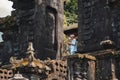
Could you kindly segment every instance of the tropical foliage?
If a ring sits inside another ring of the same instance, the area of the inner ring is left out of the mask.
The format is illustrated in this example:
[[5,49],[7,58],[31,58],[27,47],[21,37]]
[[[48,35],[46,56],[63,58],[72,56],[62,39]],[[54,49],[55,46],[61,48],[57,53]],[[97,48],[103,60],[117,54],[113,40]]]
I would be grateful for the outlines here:
[[65,17],[64,15],[65,26],[67,23],[68,27],[70,24],[77,23],[78,19],[78,14],[77,16],[78,8],[78,0],[67,0],[64,8],[66,10],[64,11]]

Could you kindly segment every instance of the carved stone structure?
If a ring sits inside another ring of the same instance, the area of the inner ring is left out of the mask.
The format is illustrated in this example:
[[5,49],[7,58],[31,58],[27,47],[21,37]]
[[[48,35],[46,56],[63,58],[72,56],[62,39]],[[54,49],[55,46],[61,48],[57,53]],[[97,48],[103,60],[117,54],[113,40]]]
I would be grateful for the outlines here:
[[[67,63],[66,65],[66,61],[62,60],[52,60],[58,57],[59,57],[62,52],[62,45],[63,33],[62,29],[63,23],[63,5],[64,1],[60,0],[10,0],[14,2],[13,6],[16,10],[15,9],[16,17],[16,25],[14,26],[10,26],[13,28],[5,28],[7,27],[0,29],[0,30],[4,32],[3,39],[4,37],[4,47],[3,51],[7,51],[3,53],[14,53],[14,56],[20,57],[21,58],[22,56],[26,57],[22,59],[10,58],[10,65],[5,65],[1,67],[0,72],[0,79],[3,80],[11,78],[15,72],[19,71],[30,79],[35,79],[35,80],[39,79],[44,80],[120,80],[120,76],[119,78],[120,72],[119,68],[120,66],[120,50],[119,52],[120,46],[120,15],[119,17],[120,11],[119,12],[120,6],[120,1],[118,0],[79,0],[79,22],[78,37],[79,35],[78,42],[78,52],[82,52],[81,53],[73,55],[67,56]],[[39,59],[42,59],[47,59],[48,57],[52,59],[46,60],[44,61]],[[35,52],[32,45],[32,43],[28,42],[32,42],[34,43]],[[40,58],[36,60],[36,55]],[[27,44],[29,43],[29,46],[27,50]],[[67,77],[68,74],[68,79]]]
[[96,58],[93,56],[86,54],[75,54],[77,55],[72,55],[68,56],[67,60],[68,59],[67,61],[68,65],[67,63],[68,67],[68,80],[95,80],[95,62]]
[[120,26],[119,28],[120,19],[119,15],[120,11],[119,12],[120,6],[119,8],[120,4],[120,1],[118,0],[79,0],[79,15],[78,13],[79,17],[79,28],[78,32],[79,36],[78,41],[79,39],[79,52],[84,52],[100,50],[103,48],[100,46],[100,42],[106,40],[110,40],[116,45],[115,48],[119,49],[120,47],[120,37],[119,39],[120,33],[119,35],[120,31],[119,30]]
[[[120,79],[119,74],[120,76],[120,70],[118,70],[120,66],[120,54],[119,50],[120,48],[120,33],[120,15],[119,17],[120,10],[119,12],[120,6],[120,1],[118,0],[79,0],[79,16],[78,43],[78,52],[81,52],[78,54],[68,56],[67,60],[68,66],[68,74],[69,80],[118,80]],[[88,57],[84,56],[87,55],[88,55]],[[91,57],[92,55],[92,59]],[[94,59],[95,57],[95,61]]]
[[16,74],[15,74],[13,78],[7,80],[30,80],[22,76],[22,74],[18,73]]
[[[53,79],[58,80],[67,80],[67,65],[66,61],[60,60],[47,60],[43,61],[39,59],[36,59],[34,55],[35,55],[35,53],[31,42],[30,41],[29,46],[26,53],[26,57],[19,60],[14,58],[11,58],[10,61],[11,64],[7,65],[3,65],[0,70],[1,71],[0,75],[0,79],[5,80],[7,79],[14,80],[14,76],[12,79],[12,77],[16,72],[18,72],[18,71],[29,79],[32,80],[55,80]],[[19,78],[19,76],[17,77],[18,78]],[[22,78],[24,77],[20,77],[21,78]]]
[[[52,58],[50,59],[54,59],[56,58],[56,54],[61,54],[63,42],[63,28],[62,30],[63,24],[63,15],[64,1],[62,0],[28,0],[10,0],[13,1],[13,8],[15,8],[16,15],[18,28],[18,37],[19,39],[18,44],[18,48],[20,52],[19,56],[20,55],[25,55],[21,53],[24,53],[27,47],[28,42],[30,41],[34,43],[34,47],[37,52],[37,56],[41,59],[46,59],[48,57]],[[17,55],[19,54],[14,54]]]
[[[120,57],[119,54],[120,45],[119,31],[120,26],[119,28],[120,19],[119,15],[120,11],[119,12],[120,6],[120,1],[118,0],[79,0],[79,21],[78,38],[78,52],[81,52],[81,54],[88,54],[95,57],[96,59],[94,66],[95,67],[90,70],[95,70],[95,76],[89,76],[94,78],[90,79],[87,78],[87,80],[119,80],[119,73],[120,73],[118,69],[119,65],[119,61],[118,57]],[[73,63],[75,63],[69,60],[69,64]],[[83,60],[84,63],[87,64],[86,60]],[[76,78],[69,78],[74,80]],[[70,70],[74,72],[76,70]],[[80,70],[77,72],[81,72]],[[73,69],[75,66],[74,64]],[[80,67],[81,65],[77,66]],[[87,74],[90,75],[91,73]],[[70,58],[70,59],[74,60],[71,58]],[[88,67],[87,70],[89,69]],[[70,67],[70,65],[68,66]],[[82,69],[84,69],[83,67]]]
[[118,56],[118,52],[114,50],[104,50],[102,51],[98,51],[97,54],[93,53],[95,54],[91,53],[95,56],[96,56],[97,60],[96,63],[96,79],[99,80],[119,80],[118,74],[119,75],[118,73],[120,72],[117,70],[119,66],[118,67],[116,57]]
[[73,55],[68,56],[67,61],[68,65],[67,63],[68,69],[68,80],[119,80],[120,78],[119,76],[120,72],[119,68],[120,66],[120,62],[119,64],[120,60],[119,58],[120,52],[118,51],[117,51],[110,49],[106,49],[108,50],[104,50],[92,52],[83,54],[79,54]]
[[0,80],[7,80],[13,76],[13,71],[11,70],[4,69],[0,69]]
[[[60,60],[52,60],[56,58],[56,56],[59,57],[62,52],[63,40],[63,28],[62,30],[63,24],[63,8],[64,0],[10,0],[13,1],[13,7],[15,10],[15,25],[13,26],[6,27],[6,26],[1,29],[0,30],[0,31],[4,32],[3,37],[5,39],[4,42],[5,45],[3,46],[7,46],[8,50],[5,48],[4,50],[7,56],[8,56],[9,51],[12,55],[11,55],[7,58],[9,59],[10,56],[16,56],[10,58],[10,65],[3,65],[1,68],[2,73],[0,73],[0,77],[4,80],[13,77],[14,74],[18,71],[22,74],[26,76],[30,79],[37,80],[62,80],[67,80],[67,70],[66,61]],[[35,50],[36,52],[35,53],[31,43],[30,44],[29,48],[27,49],[28,43],[28,42],[32,42],[34,45]],[[10,70],[14,71],[10,74],[13,76],[9,76],[9,70]],[[46,58],[50,58],[50,60],[47,60],[43,61],[39,59],[48,59]],[[27,50],[27,56],[25,55],[26,51]],[[38,58],[37,60],[35,57],[36,55]],[[5,72],[4,73],[4,68],[7,71]],[[7,61],[4,62],[8,62],[8,60]],[[16,59],[19,58],[21,59]]]

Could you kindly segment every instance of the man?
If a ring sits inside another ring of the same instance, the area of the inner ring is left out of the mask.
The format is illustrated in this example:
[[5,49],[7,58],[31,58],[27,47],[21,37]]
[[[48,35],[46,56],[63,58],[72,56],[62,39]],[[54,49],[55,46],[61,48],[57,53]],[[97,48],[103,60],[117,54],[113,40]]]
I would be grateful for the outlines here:
[[75,53],[76,51],[77,53],[77,41],[74,34],[73,34],[69,36],[71,37],[71,43],[69,44],[70,46],[70,53],[71,55]]

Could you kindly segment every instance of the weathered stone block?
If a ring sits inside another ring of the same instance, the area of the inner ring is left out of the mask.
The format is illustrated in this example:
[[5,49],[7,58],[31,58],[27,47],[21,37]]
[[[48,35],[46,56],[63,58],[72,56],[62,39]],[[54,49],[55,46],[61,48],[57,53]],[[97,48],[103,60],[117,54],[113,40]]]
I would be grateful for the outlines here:
[[95,79],[98,80],[118,80],[118,76],[117,75],[118,73],[116,72],[120,72],[116,70],[118,66],[117,67],[116,57],[118,56],[118,52],[114,50],[109,50],[111,49],[107,50],[97,51],[90,54],[95,56],[97,60],[96,61],[96,71],[95,69],[96,73]]
[[93,56],[87,54],[83,55],[85,54],[77,54],[75,55],[71,55],[67,57],[68,72],[68,80],[95,80],[95,62],[96,58]]

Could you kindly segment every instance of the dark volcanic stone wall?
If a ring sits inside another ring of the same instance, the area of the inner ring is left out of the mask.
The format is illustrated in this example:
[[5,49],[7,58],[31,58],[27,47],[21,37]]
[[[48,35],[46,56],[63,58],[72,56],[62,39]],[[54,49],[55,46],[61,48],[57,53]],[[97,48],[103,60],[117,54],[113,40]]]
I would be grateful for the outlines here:
[[79,30],[78,29],[79,37],[78,39],[79,43],[78,45],[80,46],[78,48],[79,52],[95,51],[98,50],[102,49],[100,45],[100,42],[106,40],[110,40],[114,42],[115,42],[116,47],[119,48],[119,46],[117,44],[119,43],[119,39],[118,34],[119,36],[119,31],[118,26],[120,22],[119,17],[119,13],[120,11],[118,11],[119,9],[119,0],[113,0],[115,1],[111,0],[79,0]]
[[16,10],[16,15],[17,19],[16,23],[17,22],[16,24],[18,25],[18,40],[19,46],[18,44],[19,50],[19,54],[20,56],[18,57],[21,57],[25,55],[24,53],[25,53],[28,46],[28,42],[32,42],[31,41],[33,42],[34,26],[35,22],[34,23],[35,9],[35,1],[33,0],[29,0],[29,2],[26,0],[16,0],[15,2],[14,0],[13,8],[17,9]]
[[111,20],[112,24],[111,27],[112,25],[112,37],[116,43],[118,45],[116,45],[119,50],[120,48],[120,44],[119,46],[120,42],[120,2],[117,2],[116,6],[114,3],[112,8],[112,4],[111,6],[111,10],[112,16]]
[[[49,56],[53,56],[54,55],[55,58],[56,52],[59,53],[57,54],[61,53],[61,49],[63,40],[63,28],[62,30],[63,22],[63,0],[45,0],[47,1],[38,0],[36,7],[36,13],[35,18],[36,24],[34,25],[38,27],[35,28],[35,46],[37,50],[40,50],[40,54],[45,56],[46,58],[49,54]],[[53,55],[52,54],[53,52]]]
[[57,58],[56,57],[56,54],[60,54],[62,50],[63,34],[63,28],[62,30],[63,24],[63,7],[64,1],[62,0],[13,0],[14,3],[13,6],[16,10],[17,16],[17,24],[19,28],[18,27],[19,39],[19,44],[20,54],[25,55],[22,53],[26,52],[26,50],[28,42],[33,42],[34,47],[37,53],[37,56],[41,59],[47,59],[45,58],[49,57],[53,59]]

